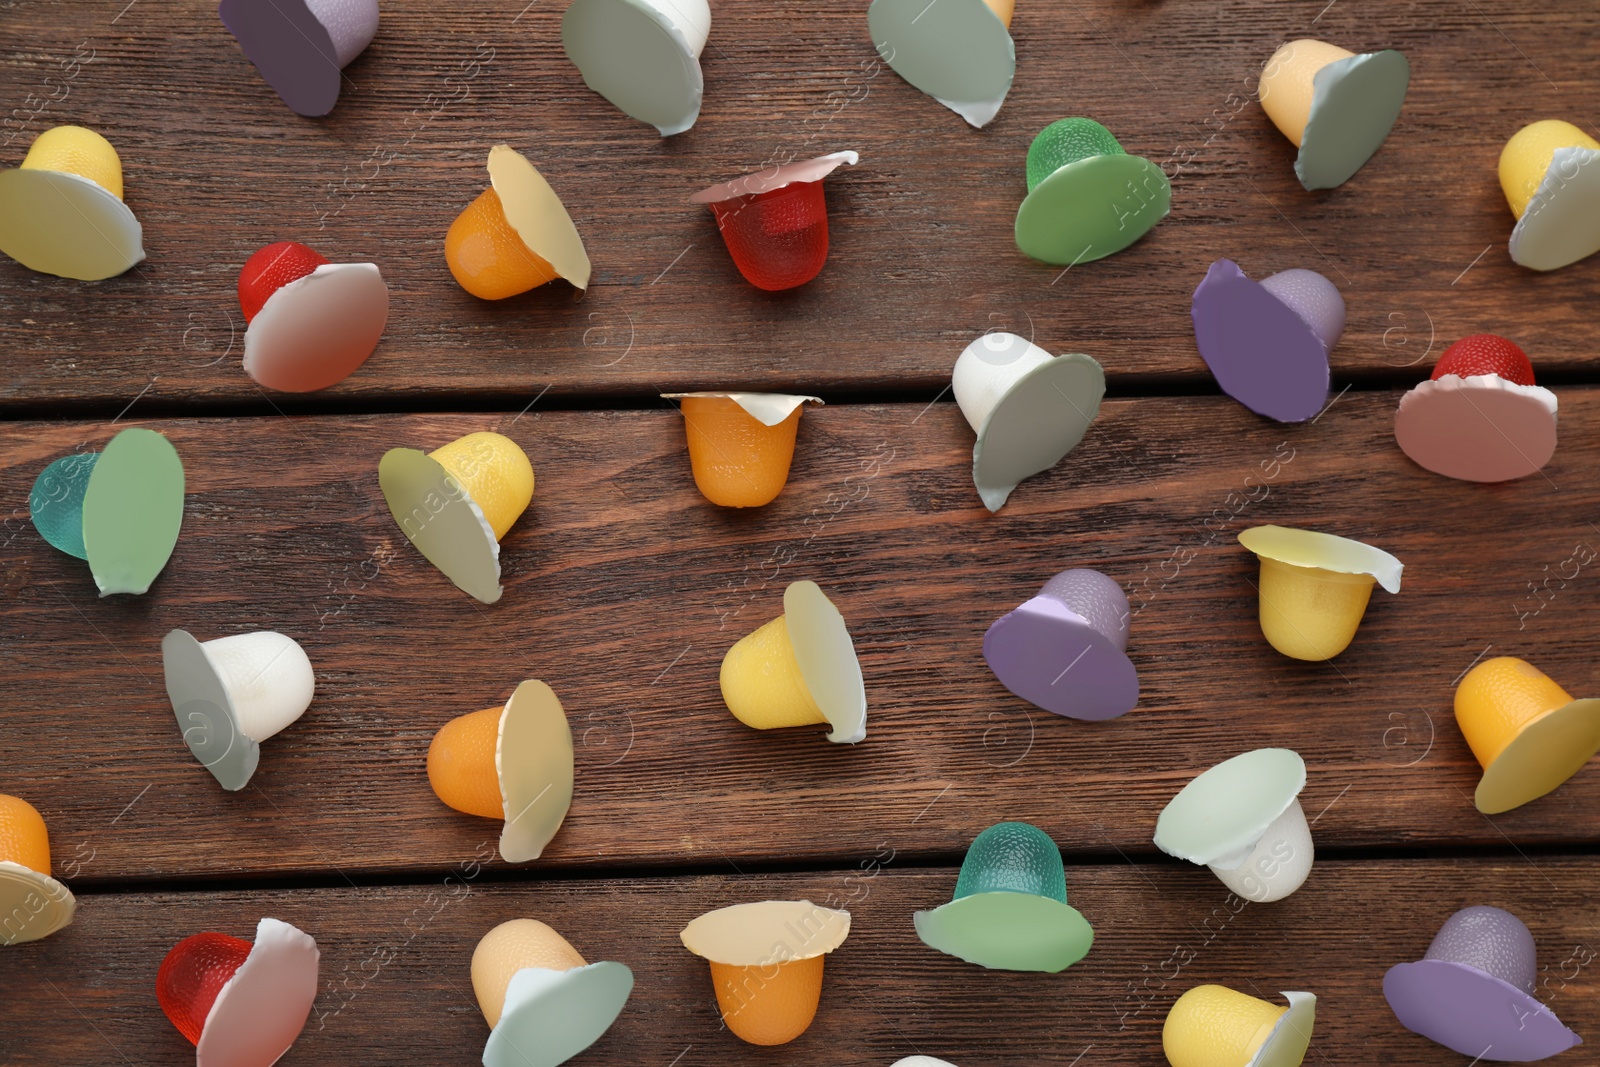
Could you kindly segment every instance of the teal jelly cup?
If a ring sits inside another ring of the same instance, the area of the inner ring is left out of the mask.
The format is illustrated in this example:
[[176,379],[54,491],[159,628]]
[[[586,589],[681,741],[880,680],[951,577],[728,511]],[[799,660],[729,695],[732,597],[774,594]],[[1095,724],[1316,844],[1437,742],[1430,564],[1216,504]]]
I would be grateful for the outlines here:
[[1018,210],[1014,228],[1017,247],[1033,259],[1060,266],[1070,266],[1106,257],[1132,245],[1170,212],[1171,185],[1161,168],[1145,158],[1128,154],[1106,127],[1086,117],[1064,118],[1047,126],[1034,139],[1027,154],[1027,196]]
[[963,862],[952,901],[933,910],[917,912],[913,919],[919,937],[932,948],[987,969],[1057,973],[1086,956],[1093,942],[1093,928],[1067,901],[1064,869],[1060,851],[1050,837],[1037,827],[1021,822],[1001,822],[986,829],[973,841]]

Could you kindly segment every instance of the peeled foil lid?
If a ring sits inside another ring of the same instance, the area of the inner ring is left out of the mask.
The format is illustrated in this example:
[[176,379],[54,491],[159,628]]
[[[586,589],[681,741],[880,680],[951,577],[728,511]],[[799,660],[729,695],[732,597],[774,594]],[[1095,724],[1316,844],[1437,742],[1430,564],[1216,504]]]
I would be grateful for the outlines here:
[[849,935],[851,917],[847,911],[825,908],[806,901],[768,901],[731,906],[705,913],[688,923],[679,936],[687,950],[712,962],[732,966],[756,967],[814,958],[834,951]]
[[1233,868],[1242,863],[1272,824],[1295,801],[1307,781],[1304,760],[1290,749],[1267,748],[1246,752],[1215,765],[1194,778],[1167,804],[1159,816],[1153,842],[1165,853],[1193,863]]
[[491,182],[507,220],[527,247],[546,262],[563,278],[579,289],[587,289],[591,274],[591,265],[582,241],[562,201],[539,172],[526,158],[507,145],[493,147],[487,160]]
[[1071,905],[1049,897],[1025,893],[1000,891],[971,893],[930,911],[917,911],[913,916],[915,930],[924,943],[939,951],[987,969],[1057,973],[1085,958],[1095,937],[1090,923]]
[[856,151],[842,151],[803,161],[754,172],[738,179],[704,189],[689,198],[689,203],[702,204],[717,203],[743,196],[760,194],[777,190],[792,184],[822,180],[842,164],[854,165],[860,160]]
[[1281,993],[1289,1002],[1289,1008],[1278,1020],[1248,1067],[1300,1067],[1309,1048],[1315,1020],[1316,996],[1308,992],[1290,991]]
[[260,753],[259,742],[246,733],[222,678],[198,641],[182,628],[169,632],[162,641],[163,663],[166,689],[183,739],[193,755],[228,792],[243,789],[258,768]]
[[1557,148],[1539,187],[1513,230],[1509,244],[1510,257],[1519,265],[1539,271],[1558,269],[1585,258],[1600,250],[1600,151],[1578,146]]
[[497,602],[501,598],[499,543],[481,509],[438,461],[415,449],[397,448],[389,450],[379,463],[379,482],[390,511],[405,535],[432,564],[462,590],[486,605]]
[[852,640],[842,615],[814,581],[801,580],[790,584],[785,590],[784,603],[787,630],[806,688],[833,728],[827,736],[831,742],[854,744],[864,739],[867,708],[864,681]]
[[563,971],[528,967],[516,972],[508,984],[503,1012],[486,1045],[482,1059],[483,1067],[557,1067],[588,1048],[603,1036],[621,1012],[632,991],[634,980],[631,970],[621,963],[605,961]]
[[703,78],[698,58],[711,22],[707,0],[672,0],[659,6],[642,0],[574,0],[562,19],[562,39],[568,58],[578,67],[586,85],[634,119],[654,126],[663,137],[683,132],[693,126],[701,109]]
[[1019,249],[1031,258],[1056,266],[1070,267],[1104,258],[1130,247],[1171,212],[1171,183],[1159,166],[1144,157],[1128,154],[1095,155],[1064,165],[1036,185],[1020,204],[1014,223],[1014,238]]
[[973,480],[983,502],[992,513],[1002,507],[1015,487],[1027,478],[1052,468],[1075,448],[1097,416],[1105,390],[1103,369],[1096,360],[1079,352],[1060,355],[1028,372],[1003,395],[982,425],[973,449]]
[[90,473],[82,504],[82,531],[87,558],[101,596],[119,593],[144,594],[166,565],[176,545],[182,523],[185,481],[182,462],[167,437],[142,427],[121,431],[106,445]]
[[58,550],[79,559],[88,560],[83,538],[83,503],[91,473],[99,457],[99,453],[79,453],[58,458],[46,466],[36,479],[29,496],[30,519],[43,539]]
[[1015,67],[1015,45],[1004,22],[981,0],[874,0],[868,11],[869,33],[880,56],[905,81],[960,115],[972,126],[982,128],[998,113],[1013,82]]
[[1409,81],[1409,63],[1399,51],[1387,50],[1335,60],[1318,69],[1313,78],[1313,100],[1295,166],[1296,175],[1307,190],[1334,188],[1344,183],[1376,152],[1390,132],[1402,108]]
[[11,861],[0,860],[0,947],[39,940],[52,934],[72,923],[76,905],[74,895],[56,879]]
[[1495,1062],[1530,1062],[1553,1056],[1583,1042],[1581,1038],[1563,1024],[1550,1009],[1526,992],[1478,968],[1456,962],[1427,959],[1393,965],[1383,977],[1384,996],[1401,1025],[1464,1056]]
[[141,225],[124,202],[97,183],[75,174],[47,170],[15,168],[0,172],[0,251],[31,270],[80,281],[97,281],[122,274],[144,259]]
[[1498,482],[1528,476],[1543,468],[1552,457],[1557,443],[1557,397],[1544,387],[1519,385],[1495,374],[1462,377],[1450,374],[1421,383],[1402,396],[1395,420],[1395,441],[1418,466],[1445,476],[1474,482]]
[[242,363],[250,377],[266,388],[290,392],[308,392],[332,386],[358,370],[376,348],[386,325],[389,309],[389,291],[374,263],[338,264],[321,264],[310,274],[283,285],[270,296],[247,328]]
[[196,1049],[197,1067],[264,1067],[282,1057],[301,1034],[317,994],[320,953],[313,938],[291,925],[272,918],[260,919],[251,953],[215,997]]
[[520,684],[505,705],[500,721],[495,760],[506,822],[498,846],[502,858],[513,864],[537,859],[559,829],[569,809],[574,791],[574,752],[569,723],[561,703],[544,682],[531,679]]
[[1299,567],[1325,570],[1336,573],[1371,575],[1389,593],[1399,593],[1403,564],[1389,553],[1355,540],[1310,530],[1264,525],[1243,530],[1237,538],[1245,548],[1258,556]]
[[766,426],[775,426],[785,421],[796,409],[807,403],[822,406],[825,402],[818,397],[786,394],[739,392],[689,392],[659,394],[665,399],[708,398],[726,398],[732,400],[748,414]]

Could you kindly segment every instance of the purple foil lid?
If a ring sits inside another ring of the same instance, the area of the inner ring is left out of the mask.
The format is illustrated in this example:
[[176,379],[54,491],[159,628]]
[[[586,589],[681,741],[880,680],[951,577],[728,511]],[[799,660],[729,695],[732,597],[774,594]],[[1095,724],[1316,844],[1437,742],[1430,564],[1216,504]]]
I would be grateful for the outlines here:
[[1072,569],[1060,573],[1046,583],[1040,594],[991,624],[984,638],[984,657],[997,677],[1012,693],[1048,711],[1074,719],[1097,721],[1118,717],[1136,706],[1139,693],[1137,671],[1124,652],[1129,626],[1128,601],[1118,583],[1092,569]]
[[221,0],[218,10],[222,22],[270,86],[292,110],[304,116],[316,117],[328,114],[339,99],[343,68],[371,42],[378,26],[378,0]]
[[1222,259],[1214,262],[1193,295],[1192,314],[1198,350],[1223,391],[1255,412],[1285,422],[1302,421],[1317,414],[1326,402],[1330,379],[1328,353],[1337,342],[1345,323],[1345,305],[1336,287],[1318,272],[1297,269],[1281,272],[1258,283],[1247,277],[1233,261]]

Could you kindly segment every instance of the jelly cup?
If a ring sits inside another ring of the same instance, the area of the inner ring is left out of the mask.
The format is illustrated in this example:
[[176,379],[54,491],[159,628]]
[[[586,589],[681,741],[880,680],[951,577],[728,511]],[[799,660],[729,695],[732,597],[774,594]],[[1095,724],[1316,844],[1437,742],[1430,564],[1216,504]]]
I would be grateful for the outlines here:
[[162,643],[164,673],[168,696],[184,740],[193,754],[225,790],[238,791],[248,783],[259,763],[261,744],[300,718],[314,697],[315,681],[312,665],[298,642],[278,632],[256,631],[200,642],[187,632],[179,628],[168,633]]
[[1304,38],[1281,46],[1263,67],[1257,91],[1264,110],[1283,135],[1299,148],[1294,172],[1306,190],[1333,188],[1343,184],[1368,161],[1387,137],[1399,115],[1409,82],[1409,63],[1400,52],[1392,50],[1357,55],[1333,44]]
[[1403,1026],[1462,1055],[1490,1061],[1530,1062],[1552,1056],[1582,1042],[1580,1037],[1562,1024],[1551,1010],[1533,996],[1537,974],[1535,941],[1525,924],[1517,916],[1493,906],[1470,906],[1455,913],[1440,928],[1421,961],[1396,964],[1387,971],[1383,984],[1385,998]]
[[260,919],[253,943],[216,932],[197,933],[178,942],[163,958],[156,980],[157,1001],[171,1022],[196,1048],[196,1067],[270,1067],[288,1051],[302,1031],[318,991],[319,951],[313,938],[290,924],[271,918]]
[[573,0],[562,20],[562,37],[567,57],[579,69],[586,85],[633,119],[652,125],[665,138],[693,127],[702,105],[703,81],[699,60],[711,28],[711,13],[707,0]]
[[581,238],[562,201],[539,172],[524,156],[502,143],[491,150],[487,162],[492,187],[479,195],[453,222],[445,238],[445,257],[450,270],[463,289],[482,300],[499,300],[520,294],[561,277],[580,290],[587,290],[592,268]]
[[477,432],[460,438],[428,454],[409,448],[390,449],[379,463],[379,482],[388,506],[403,533],[432,564],[462,590],[483,603],[496,603],[501,597],[500,541],[532,502],[535,480],[529,459],[515,442],[497,433]]
[[389,291],[376,265],[369,263],[333,264],[306,246],[292,242],[278,242],[260,249],[244,264],[238,284],[241,306],[247,322],[242,365],[251,378],[266,388],[291,392],[308,392],[334,385],[359,369],[375,349],[386,325],[389,308]]
[[471,963],[472,988],[491,1032],[482,1057],[483,1067],[556,1067],[598,1042],[621,1013],[635,984],[630,968],[610,960],[589,965],[569,942],[545,923],[525,918],[506,921],[485,934],[475,949]]
[[61,883],[53,878],[46,824],[37,809],[21,798],[0,793],[0,946],[15,945],[44,938],[72,923],[76,906],[74,895]]
[[905,1057],[895,1062],[891,1067],[956,1067],[956,1065],[944,1060],[929,1056],[921,1055],[914,1055],[909,1057]]
[[787,482],[801,413],[807,403],[822,405],[820,397],[794,395],[738,392],[661,393],[664,398],[680,400],[679,409],[684,416],[688,447],[695,483],[707,500],[722,507],[761,507],[775,498]]
[[101,596],[122,593],[141,594],[147,591],[171,557],[182,525],[185,479],[182,461],[166,437],[149,429],[131,428],[118,433],[100,453],[81,453],[59,458],[43,468],[30,491],[31,520],[43,539],[62,552],[87,561]]
[[1375,582],[1391,593],[1399,593],[1403,564],[1389,553],[1356,541],[1319,532],[1268,525],[1249,528],[1238,535],[1239,542],[1260,559],[1259,618],[1263,634],[1277,651],[1292,658],[1315,662],[1331,659],[1348,647],[1362,620]]
[[115,148],[99,134],[79,126],[56,126],[37,136],[19,168],[0,170],[0,252],[34,271],[82,281],[98,281],[124,273],[145,258],[141,225],[123,201],[123,171]]
[[1067,902],[1065,875],[1060,850],[1045,832],[1025,822],[1001,822],[987,828],[974,839],[964,858],[951,902],[929,911],[914,913],[915,930],[924,943],[943,953],[989,969],[1056,973],[1083,959],[1093,944],[1093,930],[1087,920]]
[[1542,120],[1523,127],[1507,141],[1498,163],[1499,180],[1516,222],[1509,243],[1510,257],[1518,264],[1541,272],[1562,268],[1600,251],[1600,143],[1576,126],[1561,120]]
[[1105,388],[1104,372],[1096,360],[1079,352],[1055,356],[1018,335],[1003,332],[986,334],[971,342],[957,359],[952,376],[952,390],[961,412],[977,436],[973,451],[973,482],[984,505],[991,513],[999,510],[1022,480],[1052,468],[1079,443],[1098,413]]
[[1552,458],[1557,442],[1557,396],[1534,383],[1533,369],[1524,352],[1511,341],[1488,333],[1462,338],[1445,351],[1429,378],[1403,395],[1395,419],[1395,441],[1415,463],[1435,473],[1465,481],[1498,482],[1528,476],[1540,470]]
[[1015,74],[1015,47],[1009,31],[1015,0],[944,0],[932,5],[923,0],[873,0],[868,12],[868,30],[880,57],[905,81],[959,115],[972,126],[982,128],[995,117],[1009,91]]
[[844,151],[753,173],[706,189],[689,198],[689,202],[710,206],[725,244],[738,269],[750,284],[767,291],[780,291],[803,285],[821,272],[828,254],[828,218],[822,182],[841,164],[855,165],[860,157],[853,151]]
[[1191,988],[1175,1001],[1165,1020],[1162,1035],[1163,1050],[1171,1067],[1299,1067],[1308,1051],[1315,1020],[1316,995],[1306,992],[1284,992],[1289,1005],[1287,1009],[1219,985],[1203,985]]
[[310,118],[328,114],[338,102],[344,77],[342,71],[373,41],[379,25],[379,0],[221,0],[218,10],[222,22],[267,83],[294,112]]
[[1488,815],[1511,810],[1553,791],[1575,775],[1600,748],[1600,699],[1575,699],[1535,666],[1515,657],[1501,656],[1478,663],[1462,678],[1455,691],[1454,710],[1457,723],[1484,772],[1474,795],[1476,808]]
[[700,915],[681,931],[680,938],[687,950],[709,961],[715,994],[723,1021],[736,1036],[749,1043],[766,1046],[784,1044],[800,1036],[811,1025],[820,1003],[825,957],[843,943],[850,930],[850,913],[817,906],[808,901],[768,901],[726,907]]
[[1125,653],[1130,619],[1127,597],[1114,580],[1094,569],[1081,568],[1062,571],[1045,584],[1039,594],[991,624],[983,639],[985,661],[1007,690],[1038,707],[1069,718],[1095,721],[1115,718],[1132,709],[1138,702],[1139,683],[1136,669]]
[[1306,269],[1290,269],[1254,282],[1230,259],[1215,260],[1193,295],[1191,312],[1198,350],[1223,391],[1258,414],[1284,422],[1299,422],[1319,414],[1327,400],[1330,379],[1329,354],[1341,335],[1346,319],[1345,304],[1337,288],[1323,275]]
[[1028,256],[1053,265],[1069,267],[1103,258],[1129,247],[1170,212],[1171,192],[1169,180],[1159,166],[1142,157],[1130,155],[1104,126],[1089,118],[1075,117],[1052,122],[1034,138],[1027,155],[1027,194],[1015,217],[1014,234],[1018,248]]
[[867,705],[863,679],[851,637],[842,616],[814,581],[793,581],[784,592],[784,613],[738,641],[724,657],[720,671],[720,689],[727,707],[738,720],[753,729],[764,730],[827,723],[832,727],[828,741],[853,744],[865,738]]
[[537,859],[559,829],[569,809],[574,791],[574,753],[570,727],[561,703],[545,683],[531,679],[520,684],[503,707],[486,709],[454,718],[436,733],[427,756],[427,776],[438,798],[453,809],[484,818],[505,820],[498,846],[502,859],[516,864]]
[[1298,798],[1307,778],[1302,758],[1291,750],[1270,748],[1246,752],[1214,766],[1190,781],[1165,807],[1159,817],[1153,841],[1162,851],[1189,862],[1206,865],[1234,894],[1259,904],[1283,899],[1298,889],[1310,874],[1314,859],[1314,848],[1308,824]]

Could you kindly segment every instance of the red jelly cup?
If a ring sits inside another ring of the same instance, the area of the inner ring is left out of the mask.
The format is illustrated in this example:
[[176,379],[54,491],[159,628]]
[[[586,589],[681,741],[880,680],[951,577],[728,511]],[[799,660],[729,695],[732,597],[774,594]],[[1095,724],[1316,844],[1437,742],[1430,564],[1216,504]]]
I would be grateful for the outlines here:
[[706,190],[691,198],[691,202],[704,203],[712,210],[725,243],[739,271],[753,285],[768,292],[795,288],[818,276],[826,261],[829,247],[827,212],[822,179],[843,162],[854,163],[858,157],[854,152],[843,152],[750,175]]
[[198,1044],[208,1016],[219,993],[249,956],[253,945],[249,942],[220,933],[207,932],[190,936],[177,943],[167,954],[158,972],[156,985],[158,1002],[171,1022],[193,1044]]

